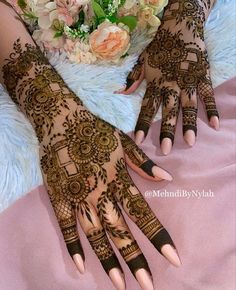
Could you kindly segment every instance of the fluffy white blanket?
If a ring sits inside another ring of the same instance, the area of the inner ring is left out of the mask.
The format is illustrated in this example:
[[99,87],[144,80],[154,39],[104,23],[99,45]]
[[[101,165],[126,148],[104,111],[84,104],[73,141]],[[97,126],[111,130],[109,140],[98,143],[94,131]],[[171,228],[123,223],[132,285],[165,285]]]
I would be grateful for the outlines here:
[[[94,113],[126,132],[133,130],[140,107],[140,103],[145,89],[145,81],[139,90],[133,96],[114,95],[113,91],[121,87],[125,82],[126,76],[134,64],[137,58],[137,53],[147,44],[147,40],[143,37],[138,37],[134,39],[135,43],[133,53],[121,66],[105,66],[73,65],[68,63],[63,55],[54,55],[50,56],[50,61],[62,76],[70,87],[83,101],[86,106]],[[0,212],[6,208],[16,200],[35,187],[43,183],[39,165],[38,150],[38,143],[33,130],[26,118],[19,112],[0,84]],[[235,0],[218,0],[209,18],[205,28],[206,42],[208,50],[211,67],[211,74],[214,87],[222,83],[226,80],[236,75],[236,35],[235,31],[236,23],[236,4]]]

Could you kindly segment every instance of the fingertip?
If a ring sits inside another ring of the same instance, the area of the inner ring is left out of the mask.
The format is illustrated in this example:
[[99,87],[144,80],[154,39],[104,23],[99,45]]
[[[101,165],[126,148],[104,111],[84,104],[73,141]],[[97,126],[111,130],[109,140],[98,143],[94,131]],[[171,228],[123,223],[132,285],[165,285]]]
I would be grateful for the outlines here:
[[120,89],[113,92],[113,94],[125,94],[126,90],[126,86],[124,86],[124,87]]
[[219,119],[217,116],[212,116],[210,119],[209,123],[211,127],[215,129],[217,132],[220,128],[220,124]]
[[177,251],[173,246],[169,244],[166,244],[161,247],[161,252],[170,263],[176,267],[180,267],[182,264],[178,255]]
[[192,130],[187,130],[184,135],[184,139],[187,144],[191,147],[195,144],[196,140],[196,136],[194,131]]
[[145,137],[145,135],[143,131],[142,130],[138,130],[135,134],[135,141],[136,145],[140,145],[143,141]]
[[109,276],[113,284],[117,290],[125,290],[126,288],[126,286],[124,276],[122,272],[119,268],[112,268],[109,272]]
[[173,178],[168,172],[161,168],[155,165],[154,167],[153,165],[152,171],[153,175],[160,180],[160,179],[163,180],[172,181],[173,179]]
[[164,138],[161,143],[161,150],[164,155],[168,155],[171,151],[172,147],[172,142],[170,138]]
[[136,271],[135,276],[138,282],[142,289],[143,290],[154,290],[154,288],[153,281],[151,276],[146,269],[142,268]]
[[73,259],[75,263],[77,268],[81,274],[84,274],[85,270],[84,262],[80,254],[76,253],[78,254],[74,254],[73,256]]

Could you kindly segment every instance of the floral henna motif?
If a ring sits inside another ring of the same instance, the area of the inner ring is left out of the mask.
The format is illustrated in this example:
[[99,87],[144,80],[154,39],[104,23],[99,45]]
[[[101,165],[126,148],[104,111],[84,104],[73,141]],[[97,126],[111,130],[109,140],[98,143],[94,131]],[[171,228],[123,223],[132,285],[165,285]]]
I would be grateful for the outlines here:
[[[209,72],[209,64],[206,50],[201,49],[200,45],[194,42],[186,42],[183,38],[183,34],[179,31],[175,33],[163,28],[157,34],[153,42],[147,47],[147,60],[150,67],[160,71],[160,77],[150,82],[148,88],[154,83],[158,84],[155,92],[159,91],[159,95],[162,97],[163,107],[162,127],[160,137],[160,143],[166,137],[171,139],[173,144],[174,140],[175,129],[180,107],[180,99],[183,106],[183,133],[190,129],[197,133],[197,128],[196,124],[197,116],[197,104],[194,99],[197,93],[203,100],[206,106],[206,110],[209,118],[214,115],[218,116],[213,95],[213,91],[211,82],[208,76]],[[141,117],[150,113],[150,119],[153,114],[155,107],[149,108],[145,108],[146,103],[150,104],[155,101],[153,96],[152,96],[147,98],[147,102],[145,102],[145,96],[143,103],[138,124],[145,124],[145,118]],[[152,88],[149,94],[147,88],[147,95],[153,94],[154,88]],[[176,89],[170,89],[173,84]],[[177,91],[181,89],[181,94]],[[190,103],[195,105],[185,105]]]
[[162,120],[160,138],[160,144],[164,138],[168,138],[171,139],[172,143],[174,143],[174,138],[176,127],[176,123],[178,118],[180,107],[180,100],[179,95],[177,91],[168,87],[162,87],[161,91],[163,98],[162,107],[163,111],[162,116]]
[[[61,114],[63,108],[69,110],[67,100],[71,99],[75,100],[77,104],[82,106],[82,102],[69,90],[62,79],[57,73],[49,64],[42,52],[35,47],[29,44],[25,44],[25,50],[23,50],[19,38],[14,44],[13,48],[14,52],[11,53],[9,59],[5,60],[8,62],[3,67],[4,83],[14,102],[21,107],[23,107],[26,114],[32,120],[33,120],[36,133],[39,140],[41,142],[46,132],[49,136],[53,128],[55,117]],[[29,76],[33,69],[34,71],[34,76]],[[24,95],[24,101],[20,97]]]
[[159,86],[165,82],[172,82],[176,81],[181,90],[185,90],[189,97],[189,99],[200,82],[206,83],[210,82],[206,77],[209,65],[206,51],[202,51],[198,44],[191,42],[186,43],[183,39],[183,35],[181,32],[173,33],[168,30],[163,29],[157,34],[155,39],[147,49],[148,57],[148,65],[154,68],[160,69],[162,76],[159,80]]
[[201,0],[197,1],[193,0],[181,0],[183,1],[175,0],[169,0],[169,7],[168,11],[165,12],[163,19],[165,21],[171,20],[175,20],[177,25],[185,20],[186,26],[189,30],[192,30],[193,34],[194,37],[198,37],[202,40],[204,40],[204,31],[203,31],[205,20],[206,22],[206,13],[207,9],[210,9],[211,4],[210,0],[204,1],[206,0]]
[[161,96],[161,92],[159,87],[156,81],[155,80],[151,82],[147,85],[147,87],[146,92],[142,102],[142,105],[138,119],[138,121],[135,128],[135,134],[138,130],[142,130],[146,136],[153,119],[160,105],[162,100]]

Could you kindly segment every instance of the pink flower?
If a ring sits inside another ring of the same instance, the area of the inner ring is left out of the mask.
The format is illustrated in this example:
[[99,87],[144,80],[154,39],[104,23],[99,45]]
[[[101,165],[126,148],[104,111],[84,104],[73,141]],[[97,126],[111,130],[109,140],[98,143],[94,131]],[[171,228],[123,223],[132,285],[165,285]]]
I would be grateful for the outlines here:
[[81,9],[81,5],[79,5],[78,1],[74,0],[56,0],[56,4],[58,16],[59,20],[63,21],[66,25],[70,26],[76,21],[78,17],[79,11]]

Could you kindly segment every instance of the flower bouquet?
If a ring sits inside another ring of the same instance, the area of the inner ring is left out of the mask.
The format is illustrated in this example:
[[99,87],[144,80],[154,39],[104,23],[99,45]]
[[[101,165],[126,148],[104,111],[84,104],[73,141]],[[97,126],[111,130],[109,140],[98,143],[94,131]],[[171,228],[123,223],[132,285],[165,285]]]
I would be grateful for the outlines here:
[[158,16],[167,4],[169,0],[107,0],[103,1],[97,0],[18,0],[16,4],[24,21],[32,28],[32,35],[39,46],[49,51],[57,50],[66,52],[67,56],[72,62],[89,64],[101,61],[110,62],[117,62],[126,55],[129,49],[132,35],[134,32],[148,30],[155,32],[160,24]]

